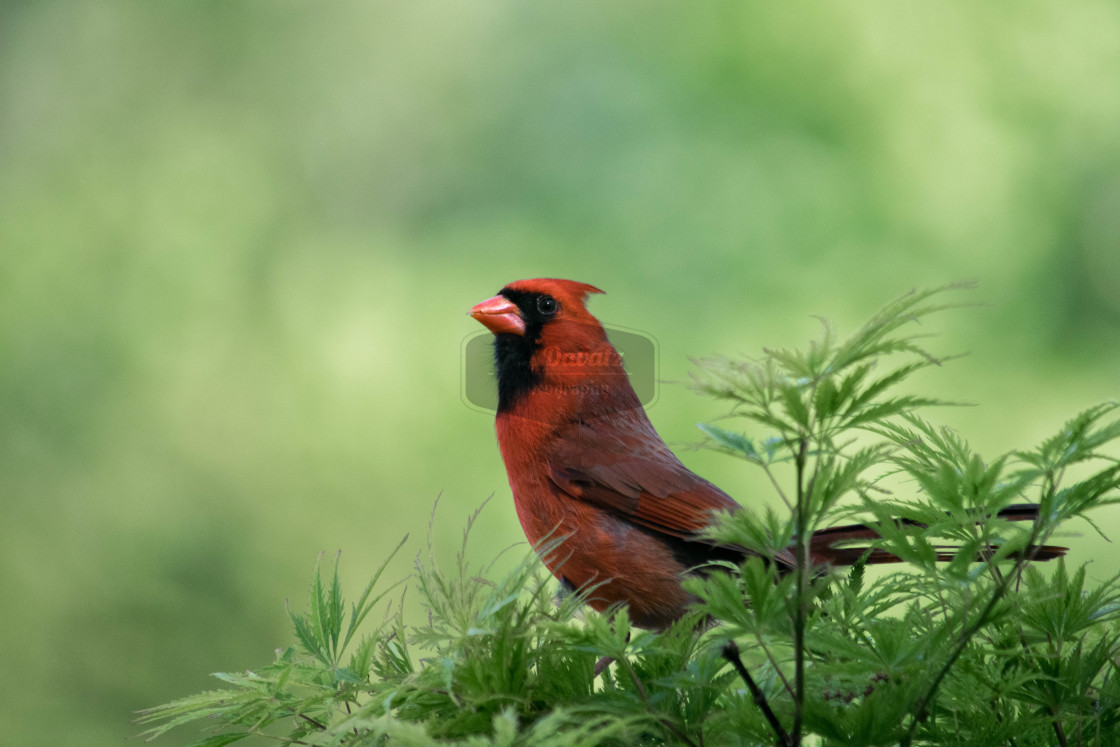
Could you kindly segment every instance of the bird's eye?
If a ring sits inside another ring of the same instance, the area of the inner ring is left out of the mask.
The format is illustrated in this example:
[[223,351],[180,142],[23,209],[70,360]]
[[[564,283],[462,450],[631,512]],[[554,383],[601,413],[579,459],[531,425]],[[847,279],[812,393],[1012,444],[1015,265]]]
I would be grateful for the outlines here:
[[558,310],[559,306],[557,302],[552,296],[545,295],[538,298],[537,303],[537,309],[542,315],[549,316],[555,314]]

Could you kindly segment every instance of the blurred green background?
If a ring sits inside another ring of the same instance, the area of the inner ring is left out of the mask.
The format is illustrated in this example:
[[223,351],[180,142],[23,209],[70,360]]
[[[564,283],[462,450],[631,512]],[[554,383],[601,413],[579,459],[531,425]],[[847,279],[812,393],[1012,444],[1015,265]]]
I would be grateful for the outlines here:
[[[649,415],[671,444],[698,440],[695,424],[722,411],[684,388],[692,357],[805,342],[823,314],[845,332],[902,291],[964,279],[981,283],[967,298],[989,305],[937,317],[935,350],[973,353],[921,380],[936,395],[982,405],[934,412],[987,455],[1035,443],[1078,409],[1120,394],[1120,7],[1115,2],[742,4],[606,3],[13,2],[0,8],[0,654],[2,742],[15,745],[115,744],[137,731],[130,712],[218,684],[207,673],[258,667],[291,640],[283,600],[302,608],[317,553],[341,551],[348,588],[358,587],[405,532],[413,535],[389,575],[401,578],[422,546],[434,500],[442,493],[433,539],[450,558],[469,513],[494,492],[475,539],[480,558],[521,538],[489,419],[460,400],[460,343],[479,328],[464,312],[514,278],[561,275],[605,288],[591,308],[603,321],[648,332],[659,343],[662,390]],[[685,462],[747,503],[764,493],[743,466],[715,454],[684,451]],[[1098,578],[1114,573],[1120,553],[1090,532],[1070,540]],[[160,742],[179,745],[196,737],[189,729]]]

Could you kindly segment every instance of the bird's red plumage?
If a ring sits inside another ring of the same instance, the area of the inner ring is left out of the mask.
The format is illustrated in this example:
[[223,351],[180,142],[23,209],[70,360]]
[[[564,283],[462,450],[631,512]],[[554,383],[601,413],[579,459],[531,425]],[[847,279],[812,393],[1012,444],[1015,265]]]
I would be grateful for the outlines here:
[[[691,472],[671,452],[653,428],[629,382],[621,360],[598,321],[586,309],[587,294],[603,292],[591,285],[558,279],[537,279],[512,282],[497,296],[479,304],[471,313],[495,332],[498,342],[520,348],[526,355],[499,357],[499,387],[503,375],[521,382],[496,416],[497,436],[520,522],[529,541],[536,546],[549,539],[565,539],[542,558],[552,573],[577,588],[595,587],[588,602],[599,611],[615,604],[627,604],[634,624],[660,630],[683,615],[691,599],[679,581],[690,568],[709,559],[741,559],[747,552],[741,548],[719,547],[695,535],[711,520],[712,511],[737,509],[740,505],[715,486]],[[866,548],[847,546],[879,536],[873,528],[855,524],[815,534],[810,550],[813,563],[850,564],[860,558]],[[793,553],[788,551],[773,560],[785,569],[795,566]],[[898,559],[881,550],[874,550],[868,562],[890,562]],[[1007,518],[1030,518],[1037,507],[1023,506]],[[1065,551],[1061,548],[1038,548],[1048,558]],[[503,371],[501,367],[520,365],[528,370]],[[540,300],[546,296],[556,304],[554,309]]]

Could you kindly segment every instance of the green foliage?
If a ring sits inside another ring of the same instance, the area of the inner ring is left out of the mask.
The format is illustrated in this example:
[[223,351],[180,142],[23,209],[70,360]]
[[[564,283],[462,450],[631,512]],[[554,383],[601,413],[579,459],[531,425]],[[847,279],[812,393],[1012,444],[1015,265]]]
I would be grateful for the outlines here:
[[[1120,577],[1091,582],[1085,567],[1030,563],[1065,523],[1118,498],[1120,467],[1108,450],[1120,435],[1115,403],[1089,408],[1036,447],[982,459],[958,434],[930,423],[915,411],[942,401],[903,389],[911,374],[944,361],[923,349],[914,322],[945,308],[944,289],[910,294],[888,306],[846,342],[836,342],[829,330],[806,350],[771,350],[760,360],[704,361],[695,381],[701,391],[732,403],[730,418],[745,422],[750,433],[704,424],[711,445],[765,471],[787,510],[722,514],[706,532],[712,539],[753,551],[741,567],[721,562],[684,582],[696,598],[695,613],[662,633],[632,629],[625,608],[609,616],[582,611],[580,596],[556,600],[532,553],[505,576],[471,566],[463,549],[450,573],[441,572],[431,548],[412,578],[429,614],[419,625],[406,623],[399,608],[359,640],[355,630],[392,587],[377,592],[380,570],[346,616],[336,565],[329,585],[316,574],[308,613],[291,613],[298,643],[258,672],[216,675],[230,686],[143,712],[150,738],[189,721],[207,718],[218,730],[197,745],[223,745],[255,734],[311,745],[410,744],[520,745],[673,744],[801,744],[810,737],[825,745],[952,744],[1114,744],[1120,742]],[[812,565],[812,532],[855,518],[875,526],[880,536],[866,546],[864,558],[889,555],[905,563],[869,571],[862,560],[843,573]],[[1011,521],[1024,502],[1040,505],[1031,521]],[[600,677],[593,670],[600,656],[614,659]]]

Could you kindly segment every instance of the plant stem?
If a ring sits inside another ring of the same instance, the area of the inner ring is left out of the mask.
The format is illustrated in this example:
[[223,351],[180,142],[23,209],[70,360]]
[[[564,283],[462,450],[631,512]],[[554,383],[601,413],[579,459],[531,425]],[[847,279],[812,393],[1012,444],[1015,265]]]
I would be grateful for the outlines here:
[[1068,741],[1063,728],[1059,720],[1056,718],[1052,723],[1055,734],[1061,747],[1068,747]]
[[778,739],[777,745],[785,746],[793,744],[790,737],[771,708],[764,694],[743,664],[741,660],[739,648],[734,640],[729,640],[722,649],[722,656],[729,661],[744,681],[752,695],[755,703],[764,715]]
[[327,727],[322,723],[315,719],[302,713],[298,713],[297,716],[302,719],[313,725],[320,730],[326,730]]
[[800,440],[796,461],[797,499],[795,517],[797,575],[796,580],[796,600],[794,614],[794,714],[790,744],[798,747],[801,743],[805,680],[805,647],[804,642],[807,613],[807,596],[810,574],[809,548],[810,538],[807,525],[808,503],[809,497],[804,478],[808,449],[808,436],[803,436]]
[[787,677],[780,667],[772,651],[766,644],[758,628],[755,628],[754,635],[759,647],[763,652],[787,693],[792,697],[794,696],[794,691]]

